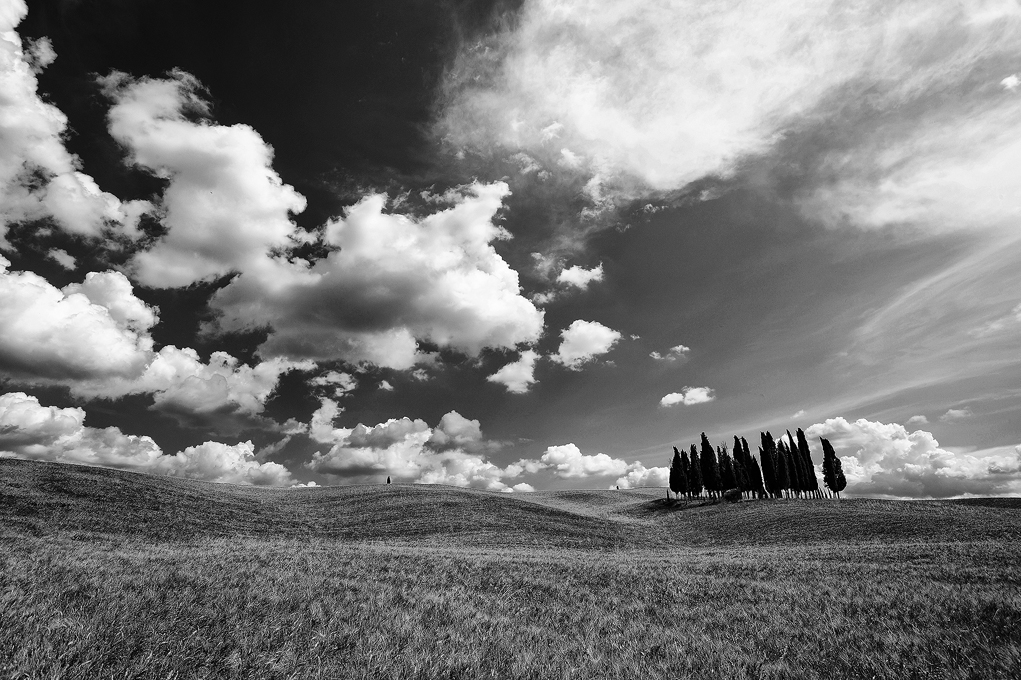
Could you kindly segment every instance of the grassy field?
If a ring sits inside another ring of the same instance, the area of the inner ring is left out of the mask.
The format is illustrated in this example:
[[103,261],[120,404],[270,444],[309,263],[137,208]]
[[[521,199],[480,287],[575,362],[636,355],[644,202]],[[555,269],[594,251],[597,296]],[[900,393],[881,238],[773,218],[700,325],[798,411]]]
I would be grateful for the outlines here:
[[514,496],[445,487],[393,486],[274,490],[215,485],[90,468],[0,460],[0,677],[19,678],[349,678],[650,678],[1017,678],[1021,671],[1021,502],[1009,500],[955,502],[833,501],[771,501],[710,505],[666,502],[663,490],[550,492]]

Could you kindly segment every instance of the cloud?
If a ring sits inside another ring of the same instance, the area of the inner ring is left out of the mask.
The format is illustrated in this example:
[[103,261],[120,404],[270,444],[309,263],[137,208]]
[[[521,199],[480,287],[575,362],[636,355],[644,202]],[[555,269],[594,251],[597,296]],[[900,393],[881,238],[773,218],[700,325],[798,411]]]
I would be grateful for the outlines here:
[[434,429],[420,419],[401,418],[389,420],[371,427],[361,424],[352,429],[332,427],[332,420],[340,413],[335,403],[325,400],[310,422],[310,434],[316,441],[333,444],[327,452],[316,452],[308,465],[309,469],[349,483],[383,481],[388,475],[398,481],[461,486],[508,492],[513,488],[503,481],[518,475],[520,470],[512,467],[502,468],[487,460],[484,451],[493,448],[492,443],[484,441],[479,421],[468,419],[453,411],[446,414]]
[[150,358],[153,344],[147,330],[157,321],[156,312],[134,297],[130,283],[118,272],[90,273],[83,283],[57,289],[34,273],[8,271],[9,261],[0,256],[0,297],[4,302],[0,307],[0,365],[6,374],[19,378],[39,378],[45,380],[87,380],[119,377],[129,379],[140,376]]
[[266,263],[272,250],[294,246],[298,237],[288,214],[302,212],[307,202],[271,168],[272,150],[253,128],[242,124],[227,126],[189,120],[188,115],[205,117],[209,110],[198,94],[200,85],[193,76],[176,70],[169,79],[134,79],[117,71],[102,79],[106,94],[115,102],[108,115],[110,134],[128,149],[131,163],[169,181],[161,198],[160,210],[166,233],[151,249],[137,254],[130,264],[139,282],[152,287],[181,287],[236,271],[247,271]]
[[684,357],[690,350],[690,348],[682,344],[670,348],[665,354],[655,351],[650,352],[649,356],[655,360],[658,361],[672,362]]
[[929,423],[928,418],[924,415],[916,415],[909,418],[906,422],[907,425],[925,425]]
[[950,409],[939,418],[941,422],[950,423],[970,418],[973,414],[969,408],[962,409]]
[[76,258],[72,256],[63,249],[53,248],[46,255],[60,264],[64,269],[71,270],[75,269],[76,263]]
[[603,280],[603,267],[601,263],[597,267],[588,270],[576,265],[561,271],[557,278],[557,282],[569,285],[582,290],[586,290],[591,282],[599,282]]
[[611,329],[597,322],[575,320],[569,327],[561,332],[562,342],[557,352],[549,358],[573,370],[579,370],[585,363],[592,361],[595,357],[609,352],[621,337],[621,333]]
[[56,58],[49,40],[42,39],[34,43],[26,53],[15,29],[28,12],[23,0],[11,0],[0,13],[0,89],[4,94],[0,104],[0,248],[7,247],[5,237],[8,226],[21,221],[52,217],[60,227],[70,232],[87,236],[100,236],[104,229],[119,227],[122,235],[138,235],[134,228],[140,214],[150,208],[144,200],[122,204],[116,197],[99,189],[92,177],[80,172],[80,160],[65,149],[63,137],[67,130],[67,120],[63,113],[40,98],[36,74]]
[[597,476],[619,476],[627,473],[628,465],[625,461],[613,458],[603,453],[592,455],[584,455],[576,445],[570,444],[548,447],[539,460],[545,466],[552,468],[557,476],[564,478],[573,478]]
[[888,424],[860,419],[851,423],[843,418],[833,418],[806,428],[806,435],[811,438],[824,437],[830,440],[841,459],[848,482],[847,489],[850,493],[902,497],[945,497],[966,494],[988,495],[1021,492],[1021,452],[1010,447],[967,453],[956,453],[942,448],[930,432],[919,430],[910,433],[901,425],[894,423]]
[[310,381],[310,384],[321,387],[334,386],[333,392],[333,396],[338,398],[350,393],[357,387],[357,382],[351,374],[345,372],[329,371],[329,372]]
[[792,415],[792,419],[795,419],[803,417],[806,413],[805,409],[800,409]]
[[455,149],[474,148],[486,153],[523,151],[547,167],[598,177],[603,201],[677,189],[703,178],[728,178],[744,172],[755,159],[766,159],[752,174],[794,171],[805,190],[797,198],[807,214],[830,223],[873,227],[908,221],[923,229],[957,229],[1014,219],[1021,180],[1009,170],[1021,157],[1021,105],[1011,75],[1002,80],[989,74],[1011,72],[1017,65],[1021,12],[1015,2],[937,0],[756,3],[618,3],[594,0],[566,4],[552,0],[533,0],[501,32],[465,48],[447,74],[438,131]]
[[158,321],[158,311],[135,296],[130,282],[121,272],[88,273],[82,282],[57,289],[40,276],[27,272],[9,272],[7,259],[0,258],[0,347],[0,370],[22,383],[67,385],[76,396],[114,398],[132,394],[154,394],[154,408],[174,415],[194,425],[230,432],[264,423],[251,417],[258,414],[283,373],[298,368],[312,368],[312,363],[270,359],[250,368],[225,352],[214,352],[208,362],[202,362],[194,349],[167,346],[156,352],[149,331]]
[[610,487],[634,488],[650,486],[666,486],[668,479],[668,469],[664,467],[656,468],[647,468],[639,461],[629,463],[621,459],[612,457],[603,453],[591,454],[583,454],[575,444],[549,446],[539,459],[522,459],[506,469],[516,475],[526,473],[535,475],[550,474],[557,478],[575,480],[590,480],[599,484],[605,484],[607,478],[618,477]]
[[671,407],[680,404],[687,405],[691,405],[710,402],[715,400],[714,389],[707,387],[684,387],[681,392],[671,393],[664,396],[660,401],[660,406],[665,407]]
[[100,466],[218,482],[281,486],[290,485],[293,481],[288,470],[278,463],[262,463],[256,460],[251,442],[243,442],[233,446],[212,442],[188,448],[172,456],[166,455],[150,437],[123,434],[117,427],[95,428],[85,426],[85,412],[79,408],[62,408],[42,406],[36,397],[19,392],[0,395],[0,457],[9,456],[26,459]]
[[535,383],[534,370],[538,355],[534,350],[525,350],[520,355],[519,359],[502,367],[494,374],[487,377],[487,381],[503,384],[510,393],[520,394],[528,392],[531,385]]
[[1021,79],[1018,78],[1017,74],[1011,74],[1000,81],[1000,84],[1004,89],[1012,92],[1016,90],[1021,83]]
[[393,385],[386,380],[382,380],[379,384],[379,389],[386,391],[393,391],[394,389]]
[[543,313],[520,294],[518,276],[496,252],[490,242],[510,236],[492,221],[509,191],[505,183],[465,186],[451,207],[420,219],[383,212],[386,196],[371,194],[349,209],[344,218],[326,225],[324,239],[334,252],[314,263],[275,259],[256,270],[246,271],[213,297],[211,305],[221,312],[220,328],[235,330],[268,325],[274,329],[260,351],[263,355],[365,362],[403,370],[426,358],[416,350],[418,338],[475,356],[483,347],[506,348],[537,341],[543,327]]

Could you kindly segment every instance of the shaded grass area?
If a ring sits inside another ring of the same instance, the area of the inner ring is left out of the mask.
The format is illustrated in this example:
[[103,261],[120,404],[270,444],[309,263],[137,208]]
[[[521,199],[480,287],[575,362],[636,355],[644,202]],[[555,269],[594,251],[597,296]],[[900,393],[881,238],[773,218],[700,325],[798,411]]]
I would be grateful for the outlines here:
[[21,678],[347,678],[638,678],[661,677],[762,678],[1013,678],[1021,676],[1021,512],[1016,504],[995,502],[788,501],[711,504],[666,502],[662,490],[543,492],[520,497],[445,487],[392,486],[273,490],[217,485],[83,467],[4,460],[0,462],[0,677]]

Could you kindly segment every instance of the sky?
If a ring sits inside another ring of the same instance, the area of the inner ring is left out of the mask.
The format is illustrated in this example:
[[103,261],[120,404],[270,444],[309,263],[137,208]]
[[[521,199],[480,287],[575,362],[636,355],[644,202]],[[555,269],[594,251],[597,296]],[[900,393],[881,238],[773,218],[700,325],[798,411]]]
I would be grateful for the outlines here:
[[704,431],[715,444],[804,428],[818,465],[824,436],[842,458],[850,495],[896,497],[1021,494],[1021,5],[1015,0],[614,2],[610,0],[379,0],[373,3],[110,0],[0,0],[0,456],[85,464],[220,482],[282,486],[396,482],[442,483],[516,493],[547,489],[665,486],[672,446],[687,447]]

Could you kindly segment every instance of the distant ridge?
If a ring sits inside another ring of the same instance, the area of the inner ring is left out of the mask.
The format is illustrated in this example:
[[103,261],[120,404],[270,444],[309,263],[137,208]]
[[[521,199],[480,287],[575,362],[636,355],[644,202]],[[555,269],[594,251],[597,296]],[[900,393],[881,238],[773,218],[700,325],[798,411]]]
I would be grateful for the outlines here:
[[910,541],[943,542],[1021,539],[1021,498],[966,499],[947,501],[828,500],[755,501],[732,504],[677,503],[665,500],[660,489],[556,491],[508,494],[455,487],[400,484],[277,489],[218,484],[68,464],[0,459],[0,539],[11,540],[20,535],[60,535],[133,536],[172,541],[203,537],[264,537],[445,543],[453,545],[680,548],[686,545],[727,544],[792,544],[871,541],[898,542]]

